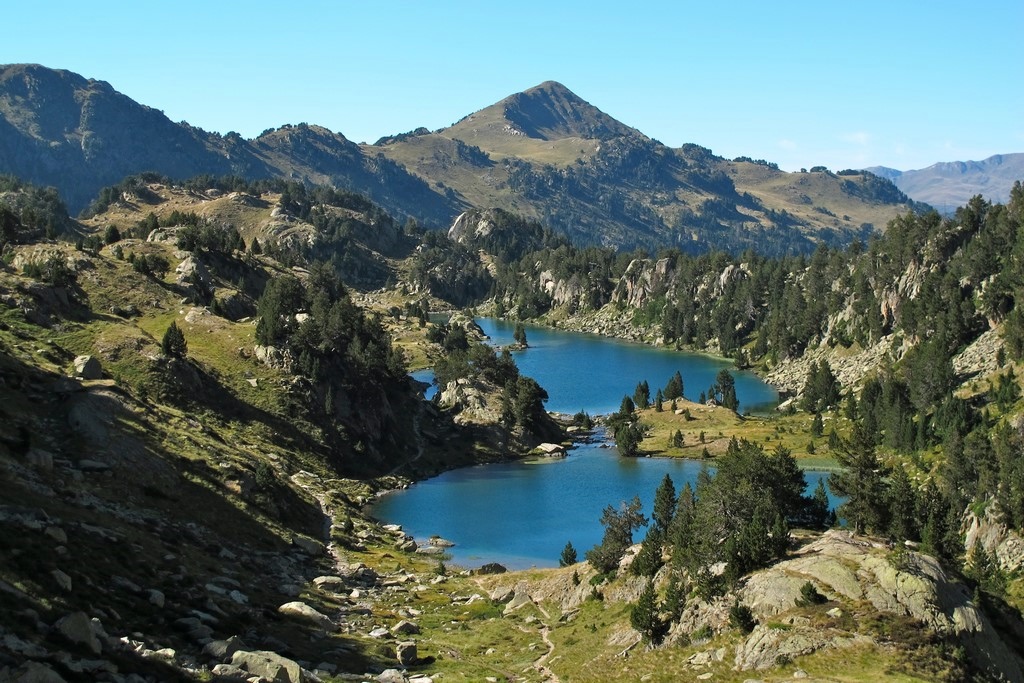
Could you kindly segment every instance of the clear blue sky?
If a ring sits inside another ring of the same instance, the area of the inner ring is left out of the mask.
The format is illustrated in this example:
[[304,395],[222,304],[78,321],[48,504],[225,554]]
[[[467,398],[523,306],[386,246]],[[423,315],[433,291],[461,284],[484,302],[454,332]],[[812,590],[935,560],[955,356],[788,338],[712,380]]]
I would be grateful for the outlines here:
[[908,171],[942,161],[982,159],[993,154],[1024,151],[1024,0],[807,2],[562,2],[412,1],[174,2],[40,2],[11,2],[2,10],[6,27],[0,46],[0,63],[33,62],[106,81],[129,97],[204,129],[253,137],[265,129],[302,121],[323,125],[359,143],[422,126],[435,130],[510,94],[556,79],[605,112],[673,147],[693,141],[729,158],[742,155],[774,161],[787,171],[822,164],[834,170],[880,164]]

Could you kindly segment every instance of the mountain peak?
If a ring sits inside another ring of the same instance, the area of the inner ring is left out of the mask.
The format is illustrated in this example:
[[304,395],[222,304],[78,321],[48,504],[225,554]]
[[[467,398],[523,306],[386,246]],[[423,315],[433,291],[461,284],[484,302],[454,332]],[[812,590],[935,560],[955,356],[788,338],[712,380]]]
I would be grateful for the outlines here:
[[474,143],[482,131],[492,129],[495,135],[521,135],[538,140],[550,141],[572,138],[603,140],[624,136],[643,136],[638,131],[616,120],[577,95],[564,85],[555,81],[546,81],[524,91],[511,95],[494,104],[466,117],[448,130],[455,137],[471,133],[469,137]]
[[639,134],[636,130],[616,120],[577,95],[564,85],[554,81],[547,81],[539,85],[506,98],[499,103],[504,109],[504,115],[507,120],[528,136],[545,140],[550,140],[574,137],[589,139],[602,139]]

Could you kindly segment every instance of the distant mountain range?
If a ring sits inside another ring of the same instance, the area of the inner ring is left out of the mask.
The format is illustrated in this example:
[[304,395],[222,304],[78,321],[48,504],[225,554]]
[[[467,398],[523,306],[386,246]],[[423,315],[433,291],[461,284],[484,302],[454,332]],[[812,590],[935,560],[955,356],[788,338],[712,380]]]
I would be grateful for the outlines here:
[[1011,187],[1015,181],[1024,181],[1024,153],[994,155],[982,161],[961,161],[936,163],[924,169],[903,171],[880,166],[864,169],[878,176],[892,180],[902,191],[915,200],[929,204],[941,212],[948,213],[965,204],[972,197],[980,194],[990,201],[1004,203],[1008,201]]
[[819,241],[840,244],[884,226],[893,217],[915,206],[890,180],[857,171],[786,173],[767,162],[743,157],[729,161],[694,143],[672,149],[600,111],[559,83],[547,82],[469,115],[450,127],[432,132],[422,128],[360,146],[318,125],[285,125],[249,141],[236,134],[221,135],[171,121],[158,110],[136,103],[104,82],[37,65],[0,65],[0,170],[38,184],[55,186],[74,212],[84,208],[100,189],[133,174],[152,170],[177,179],[206,174],[252,178],[281,177],[362,192],[399,219],[413,218],[428,227],[447,228],[458,214],[470,208],[501,208],[541,221],[581,243],[653,248],[674,244],[687,251],[756,249],[765,254],[812,250]]

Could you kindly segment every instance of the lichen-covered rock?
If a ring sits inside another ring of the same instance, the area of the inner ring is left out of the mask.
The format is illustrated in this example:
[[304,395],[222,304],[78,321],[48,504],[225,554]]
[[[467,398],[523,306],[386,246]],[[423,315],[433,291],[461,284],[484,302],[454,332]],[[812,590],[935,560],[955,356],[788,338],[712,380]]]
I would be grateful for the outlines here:
[[780,658],[794,658],[828,648],[843,648],[872,643],[869,637],[858,635],[846,636],[833,634],[824,630],[804,627],[781,629],[758,625],[736,649],[734,665],[737,670],[761,670],[774,667]]

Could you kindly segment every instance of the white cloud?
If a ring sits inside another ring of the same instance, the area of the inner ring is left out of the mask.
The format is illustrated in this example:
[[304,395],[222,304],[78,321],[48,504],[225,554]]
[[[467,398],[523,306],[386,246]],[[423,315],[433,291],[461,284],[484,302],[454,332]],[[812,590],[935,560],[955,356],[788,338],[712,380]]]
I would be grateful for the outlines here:
[[861,131],[852,132],[841,135],[841,139],[846,142],[862,146],[865,146],[869,144],[871,140],[871,136],[868,132]]

